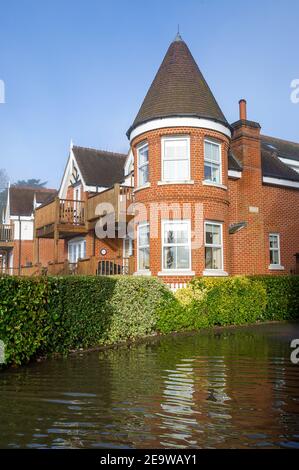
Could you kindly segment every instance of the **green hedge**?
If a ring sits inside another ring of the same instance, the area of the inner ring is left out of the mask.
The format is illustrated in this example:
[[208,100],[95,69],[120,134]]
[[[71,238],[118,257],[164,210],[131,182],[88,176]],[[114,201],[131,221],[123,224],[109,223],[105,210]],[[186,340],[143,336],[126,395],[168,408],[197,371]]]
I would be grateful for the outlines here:
[[219,325],[237,325],[269,320],[289,320],[299,318],[299,276],[257,276],[253,277],[238,276],[223,278],[197,278],[190,282],[186,288],[178,291],[175,295],[180,307],[167,310],[162,309],[159,313],[157,328],[161,333],[168,333],[172,331],[193,330]]
[[219,325],[252,323],[257,321],[294,319],[299,317],[299,276],[278,276],[218,278],[196,278],[184,289],[179,290],[174,296],[158,279],[143,277],[71,277],[48,277],[34,278],[0,277],[0,338],[6,345],[6,364],[22,364],[39,354],[66,353],[74,349],[93,347],[104,344],[113,344],[120,341],[132,340],[158,332],[163,333],[185,330],[192,330]]

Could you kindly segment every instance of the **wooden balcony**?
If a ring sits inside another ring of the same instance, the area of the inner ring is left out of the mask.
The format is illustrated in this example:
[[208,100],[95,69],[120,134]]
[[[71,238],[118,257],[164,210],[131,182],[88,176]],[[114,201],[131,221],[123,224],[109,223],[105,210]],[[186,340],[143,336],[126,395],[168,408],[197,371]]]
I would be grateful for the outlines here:
[[5,248],[13,247],[14,241],[14,229],[13,225],[7,224],[0,224],[0,247]]
[[55,233],[59,233],[59,238],[65,238],[87,233],[85,212],[86,208],[86,203],[83,201],[56,198],[55,200],[35,210],[35,233],[37,238],[55,238]]
[[133,215],[133,210],[128,211],[129,206],[133,203],[133,187],[123,186],[119,184],[115,184],[113,187],[89,197],[87,204],[87,220],[89,229],[94,228],[96,221],[101,217],[105,215],[114,215],[114,218],[116,225],[122,221],[127,222]]

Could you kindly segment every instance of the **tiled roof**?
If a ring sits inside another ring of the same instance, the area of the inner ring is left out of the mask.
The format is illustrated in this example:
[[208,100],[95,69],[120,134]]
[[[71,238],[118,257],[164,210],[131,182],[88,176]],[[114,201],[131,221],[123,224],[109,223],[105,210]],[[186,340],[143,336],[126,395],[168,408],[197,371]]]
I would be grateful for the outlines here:
[[124,166],[127,155],[123,154],[88,148],[76,146],[74,146],[73,151],[82,176],[86,185],[90,186],[107,187],[107,188],[112,186],[116,183],[122,182],[124,178]]
[[34,210],[34,195],[36,195],[37,202],[43,202],[43,203],[51,197],[54,197],[57,193],[57,191],[53,189],[39,188],[34,187],[18,186],[12,186],[9,191],[10,191],[10,215],[15,216],[31,216]]
[[238,171],[242,171],[243,168],[241,163],[233,153],[230,149],[229,151],[228,156],[228,168],[229,170]]
[[127,134],[128,136],[133,129],[139,125],[150,120],[166,117],[174,117],[182,116],[208,118],[222,123],[228,127],[227,121],[202,74],[197,65],[188,47],[185,42],[179,38],[172,42],[154,79],[135,119],[133,124]]
[[275,151],[279,157],[297,161],[299,162],[299,143],[292,142],[272,137],[263,135],[261,135],[262,148],[266,150]]
[[262,172],[263,176],[299,182],[299,174],[280,160],[277,155],[274,151],[266,150],[262,148]]

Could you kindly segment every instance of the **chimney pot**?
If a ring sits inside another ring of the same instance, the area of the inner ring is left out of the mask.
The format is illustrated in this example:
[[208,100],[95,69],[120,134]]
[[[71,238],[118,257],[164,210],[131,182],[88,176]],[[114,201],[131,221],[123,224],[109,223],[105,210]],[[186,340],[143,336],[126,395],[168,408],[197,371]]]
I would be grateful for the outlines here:
[[239,106],[240,120],[247,120],[247,103],[245,99],[241,99],[239,102]]

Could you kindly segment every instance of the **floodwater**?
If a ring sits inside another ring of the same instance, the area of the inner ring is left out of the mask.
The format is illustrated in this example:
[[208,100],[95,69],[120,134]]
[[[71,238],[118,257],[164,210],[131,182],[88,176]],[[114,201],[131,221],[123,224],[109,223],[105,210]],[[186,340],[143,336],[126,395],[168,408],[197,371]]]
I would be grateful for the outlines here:
[[73,355],[65,359],[54,359],[0,372],[0,448],[244,448],[299,448],[299,365],[294,365],[290,360],[290,341],[299,337],[299,323],[278,323],[246,327],[230,328],[149,339],[138,344],[108,350]]

